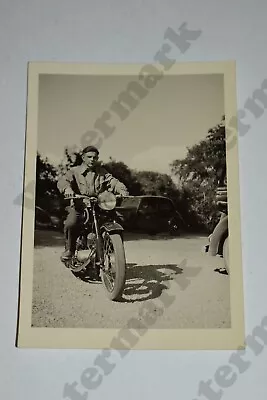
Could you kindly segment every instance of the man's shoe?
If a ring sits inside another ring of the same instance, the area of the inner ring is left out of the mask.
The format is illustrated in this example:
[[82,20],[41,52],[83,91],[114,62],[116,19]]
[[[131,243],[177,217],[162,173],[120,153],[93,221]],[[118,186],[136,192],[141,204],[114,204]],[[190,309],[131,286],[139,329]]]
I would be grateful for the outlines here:
[[66,250],[62,253],[61,258],[62,261],[67,261],[71,259],[73,255],[73,251],[72,253],[70,250]]

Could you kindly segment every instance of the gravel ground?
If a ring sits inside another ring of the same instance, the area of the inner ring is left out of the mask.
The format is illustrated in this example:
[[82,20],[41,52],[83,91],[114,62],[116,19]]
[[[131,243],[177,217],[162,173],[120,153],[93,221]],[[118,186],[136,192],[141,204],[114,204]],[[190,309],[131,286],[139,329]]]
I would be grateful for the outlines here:
[[134,317],[141,322],[140,309],[145,305],[151,305],[157,318],[153,328],[227,328],[231,327],[230,314],[230,294],[229,276],[213,271],[217,268],[223,266],[223,260],[216,257],[210,257],[201,253],[201,249],[208,239],[204,236],[185,236],[177,238],[160,236],[152,237],[148,236],[126,235],[125,240],[125,248],[127,264],[127,280],[122,300],[118,302],[112,302],[107,299],[101,283],[89,283],[77,278],[60,262],[59,258],[63,248],[63,239],[62,234],[57,232],[37,230],[35,236],[35,256],[33,291],[32,325],[36,327],[122,328],[126,326],[129,319]]

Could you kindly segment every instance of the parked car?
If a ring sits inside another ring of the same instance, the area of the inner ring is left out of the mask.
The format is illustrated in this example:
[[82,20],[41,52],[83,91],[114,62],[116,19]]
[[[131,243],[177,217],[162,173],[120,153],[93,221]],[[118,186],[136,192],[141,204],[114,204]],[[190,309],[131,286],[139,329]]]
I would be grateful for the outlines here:
[[172,200],[167,197],[161,196],[154,196],[144,195],[142,196],[128,196],[123,198],[117,205],[116,209],[120,217],[125,230],[132,231],[139,231],[151,234],[156,234],[162,232],[167,232],[172,235],[178,235],[184,227],[184,222],[182,217],[176,209]]
[[38,206],[35,206],[35,228],[44,229],[51,229],[62,230],[62,222],[60,218],[54,215],[51,215],[49,212]]
[[220,210],[221,215],[220,219],[218,223],[215,227],[212,233],[208,239],[209,243],[204,247],[204,252],[211,256],[219,256],[223,258],[224,262],[224,267],[228,274],[230,273],[229,258],[229,251],[228,214],[227,191],[227,187],[226,186],[222,187],[219,187],[216,192],[216,200],[218,207],[219,212]]

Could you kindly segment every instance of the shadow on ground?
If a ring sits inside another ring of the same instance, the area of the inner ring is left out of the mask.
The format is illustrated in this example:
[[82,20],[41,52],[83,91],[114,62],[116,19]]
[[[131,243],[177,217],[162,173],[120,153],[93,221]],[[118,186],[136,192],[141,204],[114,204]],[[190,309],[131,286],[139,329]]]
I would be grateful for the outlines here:
[[91,284],[101,284],[102,282],[100,276],[96,274],[96,272],[92,269],[87,270],[78,272],[71,271],[74,276],[78,279],[86,283]]
[[[182,274],[183,270],[174,264],[160,265],[139,265],[133,263],[127,264],[126,271],[126,282],[122,297],[116,301],[124,303],[142,302],[148,300],[160,297],[163,291],[169,288],[169,282],[173,280],[178,275]],[[77,273],[72,271],[73,275],[77,278],[89,284],[102,284],[101,279],[96,277],[93,271],[85,271]]]
[[[139,265],[132,263],[126,265],[126,282],[122,297],[117,301],[126,303],[141,302],[159,297],[160,297],[163,291],[169,288],[168,282],[173,280],[178,275],[182,274],[183,270],[174,264],[160,265]],[[89,284],[102,284],[101,279],[96,276],[94,272],[89,270],[90,271],[83,271],[78,273],[72,272],[75,277]]]
[[175,264],[159,265],[147,265],[127,264],[126,277],[126,283],[122,298],[118,301],[126,303],[141,302],[160,297],[163,291],[169,288],[170,281],[172,281],[178,275],[184,271]]

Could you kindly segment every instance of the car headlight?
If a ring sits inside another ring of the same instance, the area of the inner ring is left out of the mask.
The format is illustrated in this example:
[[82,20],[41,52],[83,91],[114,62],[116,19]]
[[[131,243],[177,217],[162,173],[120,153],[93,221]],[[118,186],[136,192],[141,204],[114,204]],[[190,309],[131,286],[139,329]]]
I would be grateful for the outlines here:
[[116,196],[112,193],[107,191],[102,193],[98,196],[98,204],[101,209],[106,210],[111,210],[115,208],[116,206]]

